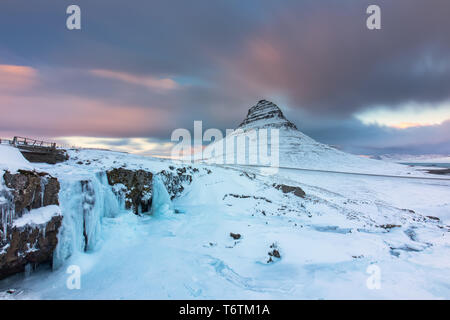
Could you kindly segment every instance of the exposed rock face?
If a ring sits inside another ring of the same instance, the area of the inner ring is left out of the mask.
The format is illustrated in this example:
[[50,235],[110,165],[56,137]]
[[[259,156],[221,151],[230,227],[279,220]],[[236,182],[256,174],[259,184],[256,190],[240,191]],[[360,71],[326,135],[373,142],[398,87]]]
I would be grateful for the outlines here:
[[135,214],[138,214],[144,212],[148,212],[151,207],[152,183],[153,173],[142,170],[130,170],[122,168],[116,168],[107,172],[108,183],[113,186],[119,184],[125,185],[125,205],[127,209],[132,209]]
[[267,127],[274,128],[288,128],[297,129],[295,125],[284,117],[283,113],[277,105],[269,101],[265,100],[260,100],[256,105],[249,109],[247,116],[244,120],[239,126],[238,129],[242,129],[244,130],[254,128],[262,129]]
[[184,188],[183,185],[184,183],[189,184],[192,182],[192,178],[194,173],[198,172],[198,169],[190,167],[174,168],[170,171],[163,170],[159,174],[172,200],[183,192]]
[[8,233],[6,240],[0,240],[0,279],[24,271],[27,264],[33,267],[33,268],[42,263],[51,263],[53,259],[53,253],[58,241],[57,235],[62,221],[62,216],[58,215],[53,217],[50,221],[42,225],[26,225],[22,227],[13,227]]
[[40,173],[33,171],[19,170],[18,174],[12,174],[6,171],[3,177],[7,187],[11,189],[15,205],[15,217],[21,217],[25,211],[27,211],[49,205],[59,205],[58,198],[59,189],[60,189],[59,183],[56,178],[50,176],[46,173]]
[[[131,170],[123,168],[116,168],[107,172],[108,182],[111,186],[118,186],[123,185],[125,189],[124,191],[125,195],[125,205],[127,209],[132,209],[135,214],[139,214],[145,212],[149,212],[151,208],[153,194],[152,189],[153,173],[143,170]],[[183,192],[184,189],[183,184],[190,184],[192,181],[192,175],[199,170],[190,166],[181,168],[170,167],[170,170],[164,170],[158,173],[168,192],[172,200]]]
[[305,193],[300,187],[290,186],[282,184],[276,185],[274,184],[273,186],[284,193],[292,193],[298,197],[300,197],[304,198],[306,194]]
[[23,156],[30,162],[43,163],[54,164],[65,161],[69,159],[69,157],[66,150],[61,149],[57,149],[41,148],[34,146],[20,146],[20,150]]
[[91,181],[87,180],[80,181],[81,185],[82,193],[83,197],[81,202],[83,215],[83,227],[84,249],[86,252],[89,248],[90,242],[90,237],[89,230],[87,230],[87,225],[86,221],[89,219],[92,212],[95,206],[95,192],[93,187]]
[[51,205],[59,205],[58,196],[60,188],[58,180],[46,173],[42,173],[31,171],[19,170],[18,173],[12,174],[9,172],[5,172],[3,177],[7,190],[3,190],[0,198],[4,198],[0,203],[0,210],[2,214],[0,217],[0,279],[16,273],[24,271],[26,265],[34,267],[42,263],[52,263],[53,253],[56,246],[58,231],[61,225],[62,219],[62,215],[55,215],[47,222],[40,224],[28,224],[18,227],[14,225],[14,221],[23,216],[29,214],[29,211]]

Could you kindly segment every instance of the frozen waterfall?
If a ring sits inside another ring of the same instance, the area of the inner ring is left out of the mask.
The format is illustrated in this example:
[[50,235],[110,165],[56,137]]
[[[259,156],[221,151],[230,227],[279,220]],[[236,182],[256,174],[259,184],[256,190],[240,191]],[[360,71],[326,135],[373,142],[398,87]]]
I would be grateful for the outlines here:
[[166,188],[160,177],[156,174],[153,178],[152,185],[153,192],[152,196],[152,200],[151,215],[159,215],[170,214],[174,212],[172,203],[170,197]]
[[120,200],[113,192],[107,181],[106,174],[102,172],[87,176],[83,176],[82,179],[61,179],[60,204],[64,218],[61,227],[58,238],[58,244],[55,250],[53,264],[56,268],[62,265],[63,262],[71,256],[76,253],[95,250],[101,239],[102,221],[102,217],[114,217],[124,210]]

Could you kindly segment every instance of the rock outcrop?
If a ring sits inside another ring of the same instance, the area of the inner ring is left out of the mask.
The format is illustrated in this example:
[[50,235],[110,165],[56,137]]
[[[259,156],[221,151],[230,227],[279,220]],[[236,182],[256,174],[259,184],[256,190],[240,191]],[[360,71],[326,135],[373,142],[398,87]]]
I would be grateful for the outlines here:
[[138,214],[149,211],[151,207],[152,193],[152,185],[153,173],[142,170],[131,170],[123,168],[115,168],[107,172],[108,183],[112,186],[120,184],[124,186],[125,190],[121,190],[125,192],[125,205],[126,209],[132,209],[135,214]]
[[42,163],[54,164],[66,161],[70,158],[69,157],[66,150],[60,149],[55,149],[43,148],[45,147],[40,148],[35,146],[24,146],[20,145],[19,149],[22,154],[29,162]]
[[169,171],[164,170],[159,173],[163,182],[164,183],[169,194],[172,200],[183,192],[184,190],[183,184],[191,184],[193,177],[194,173],[198,173],[198,169],[187,166],[189,167],[175,168],[171,167]]
[[254,128],[262,129],[267,127],[274,128],[289,128],[297,130],[297,127],[293,123],[286,119],[279,107],[275,104],[269,101],[265,100],[260,100],[257,104],[249,109],[247,116],[239,126],[238,129],[242,129],[244,130]]
[[27,211],[49,205],[59,205],[58,199],[58,195],[60,188],[59,183],[56,178],[50,176],[46,173],[40,173],[33,171],[19,170],[17,174],[12,174],[6,171],[3,177],[6,185],[11,191],[14,199],[15,209],[15,217],[20,217]]
[[[57,236],[62,220],[59,210],[59,204],[58,195],[60,188],[58,180],[48,174],[32,171],[20,170],[16,173],[5,172],[3,176],[4,183],[7,188],[1,191],[0,200],[0,209],[1,213],[0,222],[0,279],[19,272],[23,272],[27,265],[33,268],[42,263],[52,263],[53,252],[57,244]],[[32,214],[34,209],[38,209],[46,207],[53,211],[48,221],[28,222],[17,226],[15,222]]]
[[305,193],[300,187],[292,186],[281,184],[275,184],[272,186],[284,193],[292,193],[296,196],[299,197],[304,198],[306,194]]
[[[151,210],[153,190],[152,192],[153,173],[143,170],[131,170],[123,168],[115,168],[107,172],[108,183],[111,185],[118,196],[123,193],[125,197],[125,205],[126,209],[131,209],[136,214],[148,212]],[[168,170],[163,170],[157,174],[161,179],[165,186],[172,200],[183,192],[184,189],[183,184],[190,184],[194,173],[198,172],[198,169],[190,167],[176,168],[171,166]]]
[[53,257],[53,252],[56,247],[58,240],[57,235],[62,222],[62,215],[55,215],[46,223],[39,225],[26,225],[22,227],[18,227],[14,226],[8,231],[6,239],[0,241],[0,280],[8,276],[25,271],[27,265],[33,268],[43,263],[52,263]]

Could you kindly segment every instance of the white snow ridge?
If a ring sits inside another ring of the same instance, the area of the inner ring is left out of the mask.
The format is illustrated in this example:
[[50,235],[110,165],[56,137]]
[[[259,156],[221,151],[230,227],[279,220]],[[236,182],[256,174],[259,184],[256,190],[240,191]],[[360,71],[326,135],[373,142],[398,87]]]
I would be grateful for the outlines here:
[[[56,165],[36,164],[36,170],[48,172],[60,182],[59,204],[63,219],[54,256],[53,271],[47,268],[37,269],[26,278],[18,276],[0,281],[0,296],[16,299],[450,299],[450,181],[444,176],[436,176],[422,172],[418,168],[363,158],[345,153],[318,142],[300,132],[272,102],[260,101],[236,130],[224,140],[253,130],[279,129],[280,167],[276,174],[263,175],[258,167],[239,165],[197,162],[193,164],[102,150],[68,150],[70,160]],[[111,186],[106,173],[115,168],[127,172],[152,172],[152,185],[139,200],[152,202],[138,213],[127,207],[127,196],[133,195],[136,189],[127,189],[128,180]],[[67,288],[67,267],[77,265],[81,271],[81,288],[73,291]],[[381,271],[378,286],[369,285],[373,269]],[[6,291],[12,288],[21,294],[8,295]]]

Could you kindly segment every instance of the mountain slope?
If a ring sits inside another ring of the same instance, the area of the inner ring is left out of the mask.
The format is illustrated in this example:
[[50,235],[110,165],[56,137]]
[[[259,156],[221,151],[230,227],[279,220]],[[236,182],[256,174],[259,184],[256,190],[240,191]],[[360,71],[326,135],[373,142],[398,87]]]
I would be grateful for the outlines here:
[[[344,152],[322,143],[316,141],[298,130],[295,124],[286,119],[279,107],[273,103],[262,99],[256,105],[249,109],[247,116],[237,128],[223,139],[208,146],[203,152],[202,160],[209,163],[223,163],[230,151],[227,152],[227,145],[237,144],[238,139],[247,136],[249,140],[247,147],[243,145],[235,149],[232,159],[245,155],[245,164],[262,164],[261,159],[258,157],[258,163],[250,163],[249,158],[257,157],[259,152],[257,148],[248,148],[248,146],[258,144],[257,138],[250,133],[266,129],[270,133],[274,129],[279,129],[279,166],[308,169],[349,172],[387,174],[408,174],[412,172],[408,167],[392,163],[361,157]],[[272,147],[273,141],[269,139],[268,144],[268,150]]]

